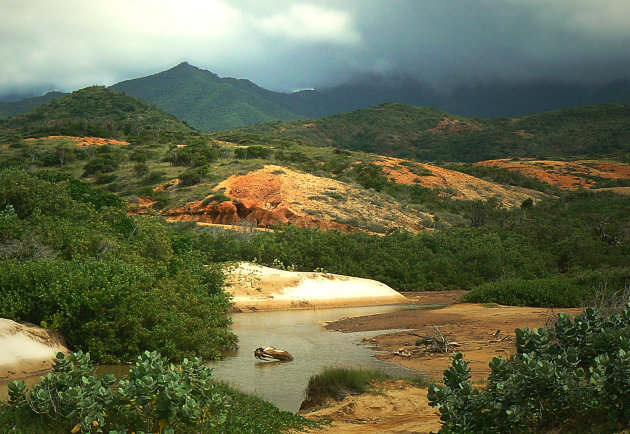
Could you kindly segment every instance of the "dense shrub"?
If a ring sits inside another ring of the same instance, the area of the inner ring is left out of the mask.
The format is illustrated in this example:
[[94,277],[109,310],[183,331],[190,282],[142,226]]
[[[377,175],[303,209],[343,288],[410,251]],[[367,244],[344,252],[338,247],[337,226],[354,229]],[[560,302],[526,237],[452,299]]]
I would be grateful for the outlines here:
[[157,350],[172,359],[195,356],[207,358],[218,357],[220,349],[234,345],[236,337],[227,330],[229,299],[222,291],[223,273],[217,266],[205,266],[194,252],[180,250],[174,251],[174,238],[162,222],[155,219],[131,217],[127,215],[118,197],[65,176],[44,172],[38,178],[19,169],[0,170],[0,308],[0,316],[20,321],[29,321],[59,331],[67,336],[71,348],[89,351],[96,360],[128,360],[143,350]]
[[270,148],[264,146],[258,145],[254,145],[246,147],[238,148],[237,147],[234,151],[235,158],[242,159],[267,158],[271,152]]
[[116,160],[108,156],[98,156],[91,160],[86,163],[83,168],[84,171],[83,176],[88,176],[97,173],[108,173],[113,171],[118,168],[119,164]]
[[589,309],[572,321],[567,314],[561,314],[552,331],[545,329],[516,329],[517,354],[507,360],[496,356],[490,364],[491,370],[487,386],[481,390],[474,388],[470,382],[470,369],[461,352],[455,354],[450,368],[444,371],[444,385],[430,387],[428,395],[431,405],[440,407],[442,432],[451,433],[537,432],[560,428],[570,431],[620,432],[630,427],[630,303],[621,313],[607,317],[600,316],[594,309]]
[[371,188],[378,191],[382,190],[389,181],[381,166],[373,163],[361,163],[354,166],[352,170],[355,178],[359,184],[366,188]]
[[274,152],[274,158],[279,161],[286,162],[302,162],[302,163],[310,161],[310,159],[307,155],[302,152],[298,151],[287,152],[281,150]]
[[185,171],[181,173],[178,177],[180,179],[181,185],[185,186],[189,186],[194,185],[200,183],[209,172],[209,168],[205,167],[198,167],[194,169],[190,169]]
[[182,147],[172,144],[165,159],[176,165],[180,165],[194,167],[204,166],[218,159],[219,153],[217,149],[206,143],[194,143]]
[[220,349],[234,344],[234,337],[225,328],[230,320],[222,314],[229,308],[228,297],[221,291],[222,275],[219,270],[179,263],[180,269],[169,273],[166,269],[150,271],[118,261],[9,260],[3,262],[0,278],[1,317],[33,322],[60,332],[65,335],[71,348],[89,351],[98,360],[129,360],[142,349],[156,350],[173,359],[198,356],[206,358],[218,358]]
[[622,291],[630,286],[630,268],[621,268],[574,272],[570,274],[529,280],[523,279],[506,280],[499,282],[488,283],[477,287],[470,292],[464,295],[463,301],[474,302],[492,302],[509,305],[552,307],[568,307],[584,305],[590,302],[595,294],[602,292],[609,294]]
[[301,229],[291,226],[282,231],[242,235],[238,233],[219,231],[206,231],[194,240],[194,249],[202,253],[208,262],[257,259],[262,264],[272,264],[276,259],[286,264],[293,264],[296,270],[306,271],[321,268],[331,272],[378,280],[400,290],[417,290],[447,288],[469,288],[493,280],[523,276],[532,278],[550,275],[554,268],[546,255],[535,250],[531,243],[519,237],[503,239],[492,231],[475,230],[468,228],[452,228],[433,234],[424,233],[416,235],[403,231],[395,231],[383,237],[377,237],[359,233],[326,232],[316,229]]

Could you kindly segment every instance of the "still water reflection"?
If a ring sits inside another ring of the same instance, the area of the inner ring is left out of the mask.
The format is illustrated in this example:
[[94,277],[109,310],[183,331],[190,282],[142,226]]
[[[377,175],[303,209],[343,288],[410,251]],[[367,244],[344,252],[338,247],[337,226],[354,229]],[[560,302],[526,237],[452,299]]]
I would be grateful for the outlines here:
[[[233,315],[233,330],[239,337],[239,350],[224,354],[224,360],[211,363],[215,378],[229,383],[246,392],[253,393],[272,402],[284,410],[297,411],[303,398],[303,394],[310,376],[329,366],[380,369],[392,375],[409,376],[414,373],[402,367],[374,359],[374,351],[360,341],[364,338],[382,334],[384,331],[348,333],[329,331],[323,328],[324,322],[351,316],[365,315],[400,310],[402,306],[377,306],[371,307],[321,309],[313,310],[243,313]],[[263,362],[254,358],[253,353],[255,348],[268,345],[289,351],[295,358],[293,362]]]

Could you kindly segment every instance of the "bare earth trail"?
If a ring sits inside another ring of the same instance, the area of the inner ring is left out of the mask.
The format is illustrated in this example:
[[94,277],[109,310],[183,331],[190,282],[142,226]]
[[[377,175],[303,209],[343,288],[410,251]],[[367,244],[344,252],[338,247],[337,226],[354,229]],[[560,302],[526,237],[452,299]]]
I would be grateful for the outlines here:
[[[450,354],[430,354],[419,351],[415,343],[419,335],[434,335],[436,326],[444,335],[448,335],[460,345],[448,350],[451,355],[453,350],[462,351],[470,362],[473,381],[485,381],[490,371],[488,364],[496,354],[507,357],[516,352],[514,342],[515,328],[548,326],[558,313],[565,312],[575,316],[581,309],[569,309],[555,310],[542,308],[456,303],[466,291],[436,291],[419,293],[404,293],[413,302],[419,304],[418,308],[382,314],[343,319],[327,324],[328,329],[347,332],[394,329],[405,329],[409,331],[384,334],[374,338],[366,339],[366,343],[385,353],[376,354],[377,358],[395,363],[417,371],[424,376],[437,382],[441,380],[443,370],[450,365]],[[330,406],[317,411],[303,414],[307,418],[333,420],[332,425],[310,432],[353,433],[373,432],[388,433],[425,433],[438,431],[440,426],[436,410],[428,405],[425,389],[398,383],[382,385],[383,395],[368,394],[347,397],[341,402],[331,402]],[[426,310],[422,305],[446,305],[442,308]]]

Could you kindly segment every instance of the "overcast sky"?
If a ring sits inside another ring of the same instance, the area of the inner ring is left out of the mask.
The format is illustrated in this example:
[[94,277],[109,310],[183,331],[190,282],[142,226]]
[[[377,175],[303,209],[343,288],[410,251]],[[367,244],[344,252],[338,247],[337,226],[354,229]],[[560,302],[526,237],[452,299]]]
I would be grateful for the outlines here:
[[464,82],[555,80],[595,83],[630,77],[630,0],[353,0],[323,1],[119,0],[0,0],[0,95],[29,92],[42,92],[54,89],[68,91],[94,84],[109,84],[162,71],[184,61],[224,76],[246,78],[268,89],[286,91],[337,84],[362,73],[403,73],[438,86],[450,86]]

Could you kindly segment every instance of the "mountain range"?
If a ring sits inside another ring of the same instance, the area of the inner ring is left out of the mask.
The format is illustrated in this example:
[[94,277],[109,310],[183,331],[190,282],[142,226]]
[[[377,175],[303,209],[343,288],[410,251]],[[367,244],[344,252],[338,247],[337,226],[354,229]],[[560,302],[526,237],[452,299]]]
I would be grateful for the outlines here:
[[[486,119],[464,117],[433,108],[416,106],[400,103],[384,103],[372,107],[310,120],[275,121],[211,133],[214,138],[233,142],[254,144],[263,137],[271,137],[312,146],[341,148],[421,161],[449,161],[472,162],[491,159],[512,157],[529,158],[607,156],[623,157],[630,151],[630,106],[623,104],[605,104],[577,107],[519,117]],[[0,121],[0,135],[8,137],[39,137],[51,135],[90,136],[110,138],[144,143],[168,140],[167,136],[181,144],[196,141],[195,137],[208,134],[194,129],[176,117],[139,98],[101,86],[92,86],[55,99],[24,114]],[[218,88],[225,84],[219,80]]]
[[[386,102],[397,102],[421,106],[428,106],[470,117],[512,117],[576,106],[604,103],[630,103],[630,80],[618,81],[602,86],[581,85],[547,82],[522,84],[484,83],[466,85],[447,90],[439,90],[427,84],[402,75],[357,77],[351,81],[334,87],[288,93],[270,91],[244,79],[224,78],[184,62],[168,70],[145,77],[128,80],[113,85],[112,89],[139,97],[186,122],[195,128],[208,131],[227,129],[278,120],[312,119],[369,107]],[[52,92],[42,96],[13,102],[0,102],[0,119],[24,113],[64,94]]]

